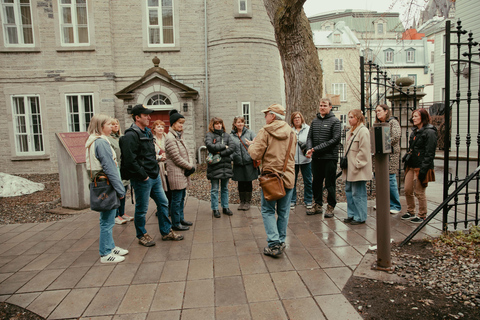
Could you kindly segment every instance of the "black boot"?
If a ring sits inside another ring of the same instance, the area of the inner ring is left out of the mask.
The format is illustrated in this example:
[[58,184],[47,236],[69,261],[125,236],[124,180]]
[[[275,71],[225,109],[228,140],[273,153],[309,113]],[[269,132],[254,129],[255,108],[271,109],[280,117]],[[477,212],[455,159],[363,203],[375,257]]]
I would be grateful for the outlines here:
[[213,216],[216,218],[220,218],[221,216],[219,210],[213,210]]
[[250,209],[250,205],[252,197],[252,192],[245,192],[245,202],[244,209],[245,211]]
[[223,214],[225,214],[231,216],[233,215],[233,212],[228,208],[223,208]]
[[245,210],[245,192],[239,192],[240,202],[240,206],[239,204],[238,210]]

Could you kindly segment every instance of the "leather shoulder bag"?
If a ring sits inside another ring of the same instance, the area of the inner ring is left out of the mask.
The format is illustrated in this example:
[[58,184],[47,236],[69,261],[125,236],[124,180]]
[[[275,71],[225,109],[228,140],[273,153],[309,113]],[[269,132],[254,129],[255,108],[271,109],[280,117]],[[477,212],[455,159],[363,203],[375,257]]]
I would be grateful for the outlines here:
[[280,174],[276,172],[266,172],[262,171],[262,174],[259,179],[260,185],[262,189],[264,198],[268,201],[274,201],[283,198],[286,194],[283,181],[283,177],[285,173],[286,169],[290,151],[292,146],[293,138],[293,132],[291,132],[289,144],[287,151],[283,168],[282,173]]

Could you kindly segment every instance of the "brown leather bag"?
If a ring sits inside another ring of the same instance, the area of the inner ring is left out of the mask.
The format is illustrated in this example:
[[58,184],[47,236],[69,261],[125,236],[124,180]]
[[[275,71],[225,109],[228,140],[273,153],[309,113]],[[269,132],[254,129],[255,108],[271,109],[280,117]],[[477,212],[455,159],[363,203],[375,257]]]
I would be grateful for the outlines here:
[[262,173],[259,179],[260,185],[262,188],[264,198],[268,201],[278,200],[284,197],[286,193],[283,182],[283,177],[285,173],[286,169],[290,151],[291,149],[293,138],[293,131],[290,136],[290,140],[285,159],[283,170],[284,171],[280,174],[276,172],[262,172]]

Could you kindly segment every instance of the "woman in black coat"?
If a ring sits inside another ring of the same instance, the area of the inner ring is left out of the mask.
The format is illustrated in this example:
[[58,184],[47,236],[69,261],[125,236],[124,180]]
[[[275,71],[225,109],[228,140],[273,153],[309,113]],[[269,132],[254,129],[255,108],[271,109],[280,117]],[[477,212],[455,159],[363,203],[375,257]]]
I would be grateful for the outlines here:
[[232,128],[230,135],[235,143],[235,151],[232,155],[233,161],[233,180],[238,182],[238,188],[240,199],[240,205],[237,210],[249,210],[252,196],[252,189],[253,191],[252,181],[258,178],[258,169],[254,167],[253,162],[248,152],[248,146],[254,142],[255,134],[245,126],[245,121],[244,117],[239,116],[234,118]]
[[[427,211],[427,201],[425,191],[429,181],[435,181],[434,166],[435,151],[437,144],[437,131],[435,127],[430,124],[430,117],[428,113],[425,109],[418,109],[413,112],[411,121],[414,126],[409,141],[409,150],[404,159],[406,167],[405,172],[405,182],[404,187],[407,206],[407,213],[402,216],[402,219],[409,220],[414,223],[422,223],[426,217]],[[417,199],[419,204],[418,217],[415,216],[415,201],[414,194]]]
[[229,197],[228,184],[229,180],[233,175],[231,160],[230,156],[235,150],[235,145],[230,135],[226,133],[224,122],[221,118],[215,117],[211,119],[209,126],[209,130],[206,135],[205,142],[208,151],[214,156],[212,164],[207,162],[207,179],[211,180],[211,208],[215,218],[220,218],[220,213],[218,209],[218,193],[219,185],[221,182],[221,204],[223,213],[227,215],[231,215],[233,214],[229,207]]

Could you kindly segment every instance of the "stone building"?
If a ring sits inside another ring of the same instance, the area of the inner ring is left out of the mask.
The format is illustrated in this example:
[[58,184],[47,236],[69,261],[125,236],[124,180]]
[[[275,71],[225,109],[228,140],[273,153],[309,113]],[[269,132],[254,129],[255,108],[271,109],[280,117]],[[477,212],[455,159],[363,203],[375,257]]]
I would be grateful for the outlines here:
[[245,115],[252,130],[258,131],[264,121],[260,110],[272,103],[282,103],[284,94],[280,61],[272,27],[261,0],[233,0],[217,1],[195,0],[139,0],[112,1],[90,0],[5,0],[1,2],[0,26],[0,110],[3,115],[0,119],[0,172],[13,173],[52,173],[58,171],[55,133],[86,131],[90,118],[97,113],[105,113],[119,119],[123,130],[133,122],[127,110],[137,103],[142,103],[155,110],[151,120],[162,119],[168,123],[168,111],[176,109],[186,116],[186,138],[192,155],[196,156],[207,130],[209,117],[222,116],[229,130],[235,115]]

